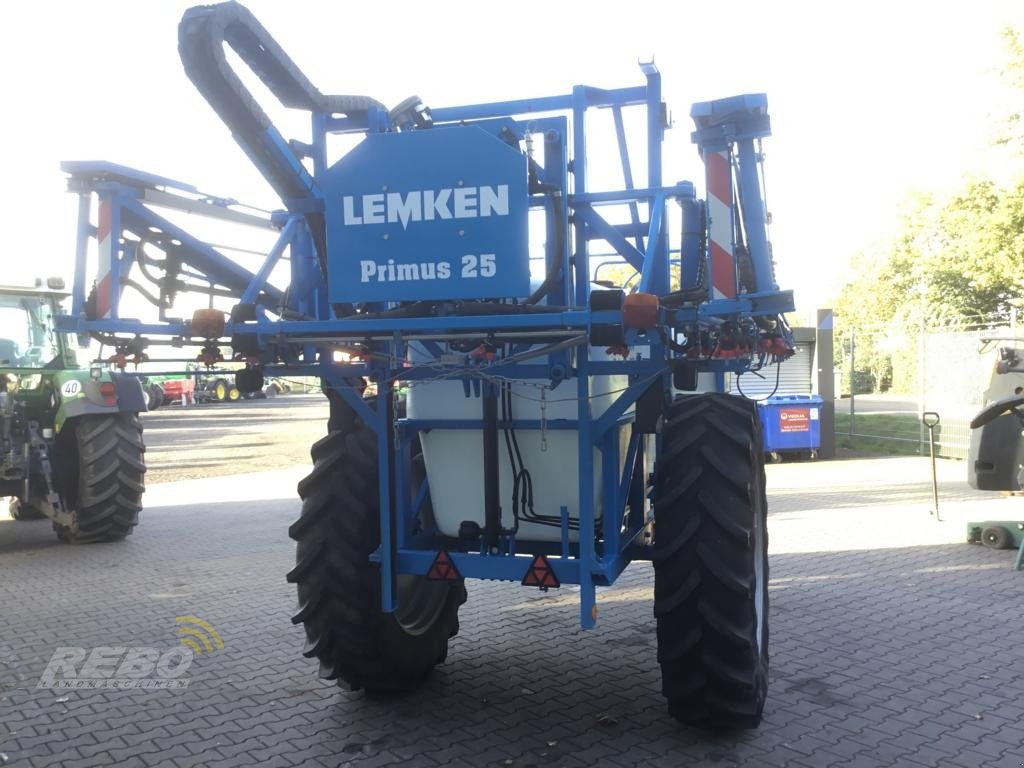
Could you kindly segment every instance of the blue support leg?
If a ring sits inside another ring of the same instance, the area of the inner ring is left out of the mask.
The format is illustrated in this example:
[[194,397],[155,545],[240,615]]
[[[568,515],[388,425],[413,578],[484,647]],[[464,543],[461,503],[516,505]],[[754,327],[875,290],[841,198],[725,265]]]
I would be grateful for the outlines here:
[[396,568],[397,552],[395,507],[393,503],[394,475],[393,468],[394,456],[392,436],[392,427],[394,411],[394,400],[392,387],[381,384],[377,398],[378,404],[374,419],[374,426],[377,436],[379,468],[378,477],[380,492],[380,503],[381,601],[382,610],[389,613],[397,609],[397,575]]
[[[573,91],[573,171],[575,192],[578,194],[587,192],[585,113],[587,108],[586,88],[577,85]],[[586,306],[589,294],[589,269],[587,236],[585,223],[578,219],[574,223],[575,235],[574,240],[576,249],[575,258],[575,302],[577,306]]]
[[592,573],[586,572],[581,572],[580,577],[580,613],[581,627],[584,629],[591,629],[595,627],[597,622],[596,589]]
[[604,547],[604,553],[602,565],[610,562],[620,554],[620,533],[622,518],[621,513],[624,507],[623,498],[620,494],[619,472],[620,440],[620,430],[617,424],[610,427],[600,441],[601,449],[603,513],[602,524]]
[[568,560],[570,554],[569,537],[569,514],[567,506],[563,505],[560,507],[561,529],[561,556],[563,560]]
[[589,387],[589,377],[587,368],[588,348],[582,345],[577,351],[578,445],[579,479],[579,550],[580,572],[580,622],[583,630],[595,627],[597,614],[594,578],[594,562],[597,556],[594,549],[595,527],[595,504],[593,484],[594,466],[592,428],[593,424]]

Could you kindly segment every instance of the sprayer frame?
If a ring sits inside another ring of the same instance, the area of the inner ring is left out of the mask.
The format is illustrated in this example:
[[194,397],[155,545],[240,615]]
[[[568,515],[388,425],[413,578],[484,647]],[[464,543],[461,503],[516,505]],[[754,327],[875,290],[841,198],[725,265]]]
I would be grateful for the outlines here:
[[[604,240],[639,273],[638,291],[660,297],[670,292],[671,265],[666,209],[669,200],[693,207],[697,202],[693,183],[662,184],[662,143],[668,120],[658,70],[651,64],[642,64],[645,86],[608,90],[577,85],[568,95],[436,109],[432,113],[434,124],[474,124],[496,133],[502,126],[521,138],[527,133],[543,141],[543,158],[537,165],[547,192],[531,195],[530,206],[546,209],[546,262],[566,265],[548,291],[548,304],[567,308],[551,313],[404,317],[371,316],[389,305],[362,306],[371,317],[343,316],[328,304],[323,255],[317,253],[306,216],[324,202],[316,196],[284,202],[288,209],[267,217],[239,211],[234,201],[213,198],[186,184],[106,163],[66,163],[70,189],[80,195],[78,238],[71,315],[59,319],[60,330],[126,340],[141,336],[156,344],[191,345],[245,341],[244,359],[270,373],[319,376],[378,436],[381,546],[372,558],[380,563],[383,610],[396,610],[398,574],[427,574],[440,548],[436,535],[411,535],[422,498],[394,491],[408,487],[412,441],[421,429],[469,429],[484,433],[510,424],[482,416],[476,421],[396,418],[393,385],[438,377],[437,367],[405,366],[410,343],[450,370],[452,379],[463,380],[467,395],[487,399],[502,380],[547,380],[558,397],[577,397],[577,418],[541,424],[535,420],[514,420],[514,428],[577,431],[579,543],[570,543],[566,509],[560,500],[539,500],[547,509],[562,508],[562,544],[522,540],[503,532],[474,551],[446,551],[462,577],[520,581],[537,554],[546,556],[562,584],[580,584],[580,624],[587,629],[596,623],[595,586],[612,584],[632,559],[651,559],[645,536],[654,513],[646,499],[648,436],[658,437],[652,425],[636,428],[636,402],[654,386],[665,403],[671,398],[673,363],[683,358],[665,342],[687,326],[715,327],[738,318],[774,317],[793,308],[792,295],[770,284],[767,290],[718,296],[709,287],[706,301],[677,309],[659,308],[656,329],[625,328],[623,308],[592,308],[589,240]],[[250,310],[229,321],[217,339],[198,338],[189,321],[168,318],[162,308],[157,324],[119,317],[119,298],[141,240],[154,227],[174,243],[186,283],[211,285]],[[151,210],[154,204],[280,230],[278,241],[254,274]],[[394,130],[386,112],[372,107],[363,114],[343,117],[312,111],[312,143],[287,142],[270,126],[266,145],[311,159],[314,180],[328,169],[327,135]],[[611,110],[625,185],[619,190],[593,191],[588,188],[586,114],[591,109]],[[439,341],[458,335],[518,338],[514,354],[545,343],[553,346],[550,354],[514,362],[444,359]],[[768,131],[757,119],[747,131],[738,112],[733,120],[695,137],[702,152],[727,150],[752,157],[754,141]],[[623,120],[624,108],[640,107],[646,112],[647,187],[634,185]],[[710,252],[693,233],[684,234],[680,258],[682,285],[690,287],[712,269]],[[618,361],[589,359],[595,328],[622,328],[625,348],[646,350]],[[610,374],[628,375],[629,385],[599,418],[591,414],[590,378]],[[106,285],[109,298],[87,318],[87,255],[91,237],[100,242],[101,272],[95,285]],[[720,389],[724,372],[746,370],[749,359],[704,358],[686,363],[715,374]],[[290,288],[283,292],[267,281],[286,248],[290,250]],[[335,351],[347,342],[367,345],[374,353],[360,361],[336,362]],[[598,526],[593,488],[595,447],[601,451],[603,515]],[[606,204],[628,205],[631,224],[611,224],[597,210]],[[749,198],[762,202],[756,175],[738,174],[737,183]],[[370,407],[353,381],[379,382],[375,408]],[[619,471],[620,427],[632,424],[623,472]],[[757,275],[772,274],[768,253],[751,253]],[[90,224],[91,195],[98,196],[100,227]],[[552,194],[566,202],[555,211]],[[555,228],[573,236],[554,237]],[[263,159],[249,152],[259,168]]]

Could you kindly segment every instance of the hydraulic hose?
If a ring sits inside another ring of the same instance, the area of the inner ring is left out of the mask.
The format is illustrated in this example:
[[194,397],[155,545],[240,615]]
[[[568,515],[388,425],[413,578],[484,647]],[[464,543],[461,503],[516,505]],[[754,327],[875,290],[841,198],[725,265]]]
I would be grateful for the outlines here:
[[[188,77],[229,128],[233,136],[288,208],[304,201],[321,198],[313,179],[227,61],[224,48],[226,42],[285,107],[335,114],[364,113],[373,108],[386,109],[381,103],[364,96],[325,96],[313,85],[248,9],[234,2],[194,7],[185,12],[179,25],[179,53]],[[319,210],[305,213],[323,268],[326,260],[326,238],[324,216]]]
[[554,222],[555,242],[555,254],[547,274],[543,282],[524,302],[527,306],[537,304],[548,292],[557,280],[561,271],[564,261],[565,233],[562,225],[563,211],[563,199],[560,191],[554,191],[549,194],[552,201],[552,213]]

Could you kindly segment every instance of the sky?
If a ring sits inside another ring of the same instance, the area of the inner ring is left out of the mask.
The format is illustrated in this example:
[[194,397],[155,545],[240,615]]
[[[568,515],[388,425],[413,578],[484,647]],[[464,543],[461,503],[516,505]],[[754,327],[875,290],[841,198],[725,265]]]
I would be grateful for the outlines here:
[[[997,74],[1004,57],[1000,34],[1005,25],[1024,27],[1024,3],[1007,0],[977,0],[971,3],[864,0],[860,2],[570,2],[523,5],[476,2],[412,2],[364,3],[250,0],[246,4],[323,93],[364,93],[391,105],[414,93],[432,107],[568,93],[575,83],[611,88],[643,83],[636,61],[655,58],[675,124],[665,137],[665,181],[691,179],[703,191],[703,170],[691,141],[690,103],[748,92],[767,92],[774,136],[765,141],[767,197],[780,284],[796,291],[798,308],[805,312],[828,305],[858,251],[876,246],[898,225],[901,206],[914,190],[951,191],[967,174],[1004,176],[1011,171],[1006,157],[989,146],[996,122],[1013,105]],[[108,160],[184,181],[206,191],[271,208],[280,204],[186,77],[177,54],[177,21],[191,2],[88,1],[6,5],[0,35],[0,71],[4,72],[1,130],[5,159],[0,201],[7,223],[0,278],[4,283],[44,274],[72,275],[76,206],[59,169],[61,160]],[[305,120],[289,114],[277,123],[290,138],[308,139]]]

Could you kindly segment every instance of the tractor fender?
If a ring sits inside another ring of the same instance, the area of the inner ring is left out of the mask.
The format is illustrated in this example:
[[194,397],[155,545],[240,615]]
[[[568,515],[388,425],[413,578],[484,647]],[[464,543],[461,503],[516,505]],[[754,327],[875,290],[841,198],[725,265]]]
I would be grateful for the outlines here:
[[[57,390],[60,401],[55,420],[55,429],[59,433],[67,420],[85,415],[106,415],[122,412],[138,413],[147,411],[146,397],[141,383],[136,377],[121,372],[107,372],[101,379],[97,380],[82,376],[69,377],[66,381],[58,383]],[[115,386],[115,395],[112,403],[100,393],[101,384],[111,381]],[[77,387],[69,382],[77,382]]]
[[128,374],[117,372],[111,372],[111,378],[117,389],[117,412],[145,412],[147,408],[147,399],[141,383],[137,377]]

